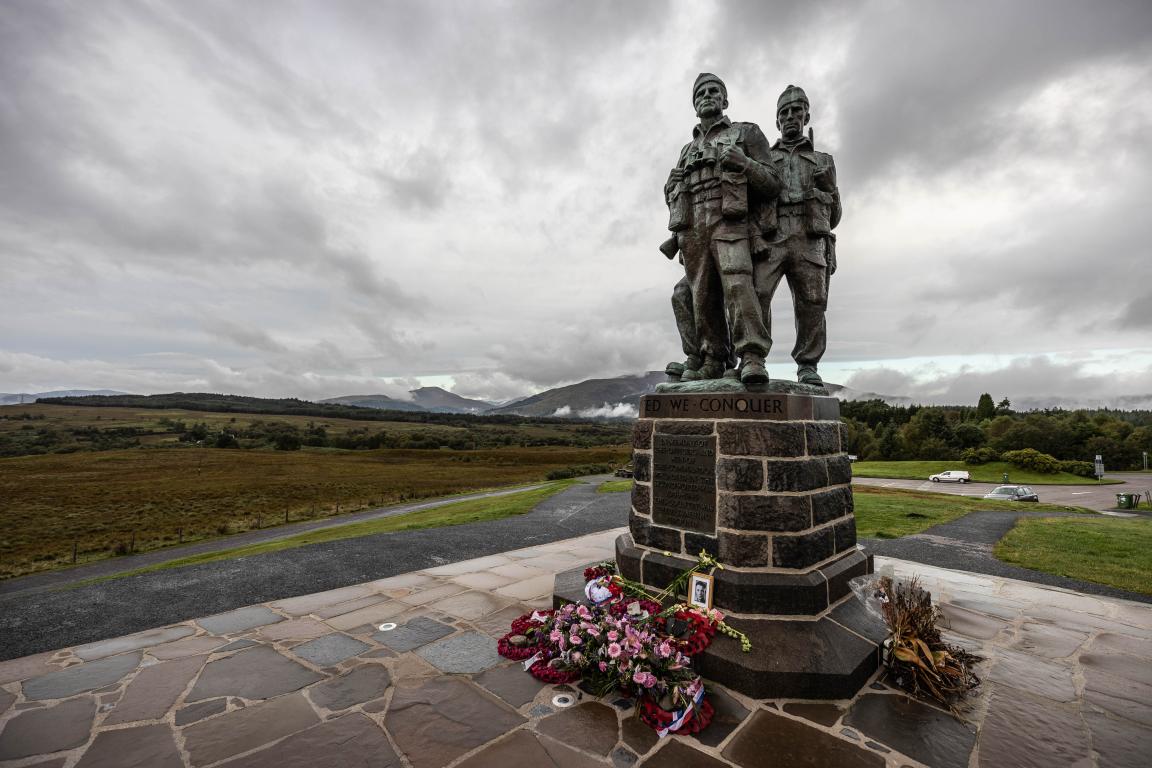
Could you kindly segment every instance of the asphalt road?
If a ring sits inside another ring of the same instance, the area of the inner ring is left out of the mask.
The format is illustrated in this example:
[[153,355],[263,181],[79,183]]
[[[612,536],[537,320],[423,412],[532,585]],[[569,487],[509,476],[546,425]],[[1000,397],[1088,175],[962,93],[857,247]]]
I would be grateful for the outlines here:
[[0,660],[127,634],[258,603],[352,585],[435,566],[574,537],[627,525],[630,494],[595,492],[606,476],[588,477],[538,505],[531,513],[498,520],[457,526],[379,534],[132,576],[71,588],[61,585],[0,594]]
[[507,489],[458,495],[419,502],[377,508],[325,519],[305,521],[264,529],[122,557],[107,559],[71,568],[21,577],[0,582],[0,605],[8,594],[57,588],[73,583],[132,570],[199,554],[222,551],[253,544],[275,541],[308,532],[342,526],[352,523],[390,517],[468,500],[503,496],[542,487],[538,484]]
[[[1041,502],[1079,506],[1098,511],[1116,510],[1116,493],[1143,493],[1152,489],[1152,474],[1125,473],[1104,476],[1108,479],[1124,480],[1123,484],[1095,485],[1029,485],[1038,495]],[[1001,484],[978,483],[974,482],[966,484],[894,479],[853,477],[853,484],[920,490],[980,498]],[[1137,512],[1152,513],[1147,500],[1143,498]],[[1027,503],[1022,503],[1022,507],[1027,507]]]
[[[253,604],[342,587],[453,562],[627,525],[629,497],[626,493],[596,494],[596,487],[608,477],[590,477],[538,505],[528,514],[483,523],[366,536],[70,587],[76,581],[204,551],[270,540],[308,530],[505,492],[477,494],[372,511],[229,537],[224,539],[0,583],[0,660],[127,634]],[[991,545],[1014,525],[1017,514],[978,512],[921,534],[897,540],[862,540],[867,551],[934,565],[1016,578],[1099,594],[1133,597],[1116,590],[1052,576],[1000,563],[991,554]],[[1094,486],[1039,486],[1041,500],[1100,509],[1114,508],[1116,492],[1152,489],[1152,475],[1124,475],[1127,485]],[[855,483],[979,496],[995,486],[987,484],[948,485],[928,482],[856,478]],[[1030,514],[1022,503],[1020,514]]]

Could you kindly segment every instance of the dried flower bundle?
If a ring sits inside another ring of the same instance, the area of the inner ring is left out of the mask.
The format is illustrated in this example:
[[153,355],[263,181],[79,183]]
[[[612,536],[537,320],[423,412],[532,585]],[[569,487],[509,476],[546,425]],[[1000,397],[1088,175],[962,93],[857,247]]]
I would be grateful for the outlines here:
[[932,602],[931,594],[919,586],[917,578],[907,582],[894,582],[890,577],[882,577],[875,584],[875,597],[890,634],[884,645],[884,659],[894,682],[908,692],[929,698],[953,711],[981,681],[971,668],[980,658],[956,646],[949,645],[942,640],[937,624],[941,617],[940,610]]

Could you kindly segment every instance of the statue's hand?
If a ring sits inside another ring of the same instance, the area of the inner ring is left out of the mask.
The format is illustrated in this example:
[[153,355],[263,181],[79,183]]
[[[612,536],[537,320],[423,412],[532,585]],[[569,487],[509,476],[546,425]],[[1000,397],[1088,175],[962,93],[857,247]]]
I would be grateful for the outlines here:
[[836,191],[836,177],[834,168],[826,167],[819,167],[813,173],[813,184],[819,190],[826,192],[831,193]]
[[722,167],[728,170],[741,171],[745,171],[748,167],[751,161],[741,148],[737,145],[733,144],[724,148],[719,157],[719,161]]
[[669,183],[680,183],[685,177],[685,169],[680,167],[672,169],[669,176]]

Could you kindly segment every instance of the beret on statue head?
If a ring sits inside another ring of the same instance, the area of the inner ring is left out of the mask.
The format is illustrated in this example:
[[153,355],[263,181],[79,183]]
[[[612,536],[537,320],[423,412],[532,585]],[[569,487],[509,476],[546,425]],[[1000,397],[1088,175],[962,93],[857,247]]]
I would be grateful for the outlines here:
[[787,104],[798,101],[803,102],[806,106],[809,105],[809,101],[803,89],[790,83],[778,98],[777,111]]
[[723,92],[725,99],[727,99],[727,91],[726,86],[722,80],[716,75],[709,73],[700,73],[694,83],[692,90],[692,95],[693,103],[695,100],[695,94],[702,84],[709,82],[714,82],[718,84]]

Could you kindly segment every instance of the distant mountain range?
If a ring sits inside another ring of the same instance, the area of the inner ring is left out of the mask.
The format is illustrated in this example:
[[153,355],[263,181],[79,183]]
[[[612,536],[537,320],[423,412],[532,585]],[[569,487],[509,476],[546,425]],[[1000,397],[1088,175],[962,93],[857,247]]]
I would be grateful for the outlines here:
[[656,384],[668,380],[664,372],[649,372],[641,375],[628,375],[612,378],[587,380],[579,383],[553,389],[492,409],[490,413],[532,416],[617,417],[636,416],[635,407],[640,396],[654,391]]
[[[651,371],[641,374],[588,380],[544,391],[528,397],[497,403],[463,397],[438,387],[424,387],[410,391],[410,399],[401,399],[381,394],[344,396],[317,401],[320,403],[407,412],[510,415],[533,417],[612,418],[635,418],[639,397],[654,391],[656,385],[666,380],[664,372]],[[1050,408],[1078,409],[1113,408],[1123,410],[1152,409],[1152,395],[1135,395],[1098,400],[1050,397],[1024,397],[1012,400],[1016,411],[1038,410]],[[127,393],[110,390],[60,390],[40,393],[0,393],[0,406],[35,402],[36,398],[81,397],[94,395],[121,396]],[[926,404],[917,398],[856,390],[827,382],[828,392],[842,401],[880,399],[891,405]],[[243,405],[234,404],[233,411]]]
[[373,395],[352,395],[326,399],[319,402],[389,410],[416,411],[424,411],[444,413],[482,413],[491,411],[496,404],[480,400],[465,398],[438,387],[422,387],[409,392],[411,400],[398,399],[381,394]]
[[9,405],[27,403],[33,403],[39,398],[68,397],[79,397],[95,395],[123,395],[128,393],[112,390],[103,389],[99,390],[60,390],[48,392],[36,393],[0,393],[0,405]]

